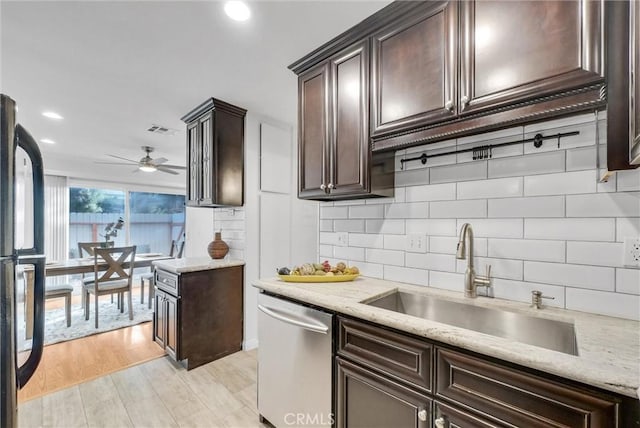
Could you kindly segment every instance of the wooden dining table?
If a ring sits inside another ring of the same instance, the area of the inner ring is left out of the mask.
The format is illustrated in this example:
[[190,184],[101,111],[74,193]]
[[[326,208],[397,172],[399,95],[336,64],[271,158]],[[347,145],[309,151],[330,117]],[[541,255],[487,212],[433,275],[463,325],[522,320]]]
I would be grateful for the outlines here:
[[[57,261],[47,262],[45,265],[45,276],[49,277],[67,275],[94,273],[94,257],[88,257]],[[33,297],[34,289],[34,270],[32,265],[22,265],[25,277],[25,299],[24,304],[26,331],[26,339],[32,338],[34,314],[34,301]],[[150,267],[154,261],[161,260],[171,259],[172,257],[158,253],[141,253],[136,255],[133,263],[135,268],[139,268]],[[107,269],[109,265],[106,261],[101,261],[97,266],[99,271],[103,271]],[[125,268],[129,267],[129,263],[125,263]]]

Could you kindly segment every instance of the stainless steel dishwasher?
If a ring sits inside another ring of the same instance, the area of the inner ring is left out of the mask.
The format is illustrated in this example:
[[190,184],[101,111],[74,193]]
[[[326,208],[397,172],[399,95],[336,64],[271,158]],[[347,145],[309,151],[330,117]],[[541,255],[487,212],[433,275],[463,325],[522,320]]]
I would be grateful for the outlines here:
[[315,426],[329,426],[333,424],[332,405],[332,330],[333,315],[328,313],[267,295],[261,293],[258,297],[258,335],[259,339],[258,358],[258,409],[261,417],[276,427]]

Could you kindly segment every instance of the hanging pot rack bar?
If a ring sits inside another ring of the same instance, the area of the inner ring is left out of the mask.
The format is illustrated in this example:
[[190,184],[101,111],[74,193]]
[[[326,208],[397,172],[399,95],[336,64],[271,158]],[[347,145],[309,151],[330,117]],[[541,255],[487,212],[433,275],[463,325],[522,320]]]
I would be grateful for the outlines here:
[[426,159],[454,154],[473,152],[473,160],[487,159],[492,157],[492,149],[512,145],[533,142],[534,148],[540,148],[542,145],[544,140],[557,139],[557,147],[560,148],[560,138],[565,137],[579,135],[580,131],[570,131],[572,132],[559,133],[551,135],[545,136],[540,133],[537,134],[532,138],[515,141],[487,145],[483,145],[465,149],[439,153],[432,154],[428,155],[424,152],[419,156],[401,159],[401,169],[403,169],[405,162],[420,160],[422,164],[426,164],[428,160]]

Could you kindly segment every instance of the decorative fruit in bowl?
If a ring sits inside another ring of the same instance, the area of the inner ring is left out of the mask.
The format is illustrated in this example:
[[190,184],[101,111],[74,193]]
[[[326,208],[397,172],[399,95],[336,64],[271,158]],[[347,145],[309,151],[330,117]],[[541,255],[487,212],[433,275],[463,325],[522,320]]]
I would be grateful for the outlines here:
[[351,275],[356,275],[360,273],[357,266],[347,266],[345,262],[338,262],[334,267],[326,260],[321,263],[305,263],[294,267],[290,270],[286,267],[279,268],[277,271],[279,275],[306,276],[328,276]]

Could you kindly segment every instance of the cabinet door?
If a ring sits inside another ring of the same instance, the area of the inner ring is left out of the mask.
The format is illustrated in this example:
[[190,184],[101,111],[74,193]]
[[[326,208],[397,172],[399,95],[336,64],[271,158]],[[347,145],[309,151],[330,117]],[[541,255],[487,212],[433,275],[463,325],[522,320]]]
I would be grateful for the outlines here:
[[299,78],[299,118],[298,122],[299,128],[299,188],[298,197],[303,198],[311,198],[326,195],[327,191],[326,187],[328,183],[327,170],[328,155],[327,148],[329,134],[328,119],[328,98],[329,92],[328,79],[329,75],[328,64],[324,64],[303,74]]
[[199,178],[201,182],[200,204],[212,204],[215,200],[215,179],[216,175],[215,164],[215,159],[213,135],[214,131],[214,116],[212,111],[198,120],[199,133],[201,149],[199,156],[200,165],[200,174]]
[[462,408],[455,408],[439,402],[434,402],[434,426],[437,428],[489,428],[505,427],[508,425],[503,425],[488,421],[469,412],[462,410]]
[[337,401],[337,428],[426,428],[431,426],[431,401],[428,397],[387,378],[341,359],[337,358],[337,374],[338,382]]
[[180,360],[178,349],[179,320],[178,315],[178,299],[175,297],[168,294],[165,297],[165,307],[166,321],[165,319],[166,327],[165,351],[175,359]]
[[366,192],[369,185],[369,158],[370,160],[368,111],[369,99],[369,44],[366,40],[344,50],[330,60],[331,104],[331,144],[329,144],[330,159],[329,170],[330,174],[328,186],[329,192],[333,195],[356,194]]
[[517,1],[509,2],[476,0],[461,3],[461,80],[459,112],[469,113],[490,108],[495,108],[603,81],[602,71],[601,20],[602,2],[586,0],[570,1]]
[[631,85],[630,116],[630,131],[631,153],[631,162],[636,165],[640,164],[640,4],[636,1],[630,1],[631,24],[630,28],[631,32],[631,47],[630,51],[631,55],[630,61],[631,61],[630,81]]
[[156,286],[154,296],[154,319],[153,317],[154,325],[154,338],[155,342],[159,344],[163,348],[165,348],[166,338],[166,310],[164,300],[165,292],[160,291]]
[[373,121],[373,136],[432,123],[453,117],[455,109],[458,40],[457,35],[458,1],[441,2],[436,5],[425,2],[425,11],[408,20],[403,19],[373,36],[372,73]]
[[187,163],[188,167],[187,182],[187,194],[186,201],[187,205],[194,206],[198,205],[201,192],[200,188],[201,180],[200,162],[199,158],[202,151],[201,144],[201,140],[199,136],[199,125],[198,121],[190,123],[187,127]]

